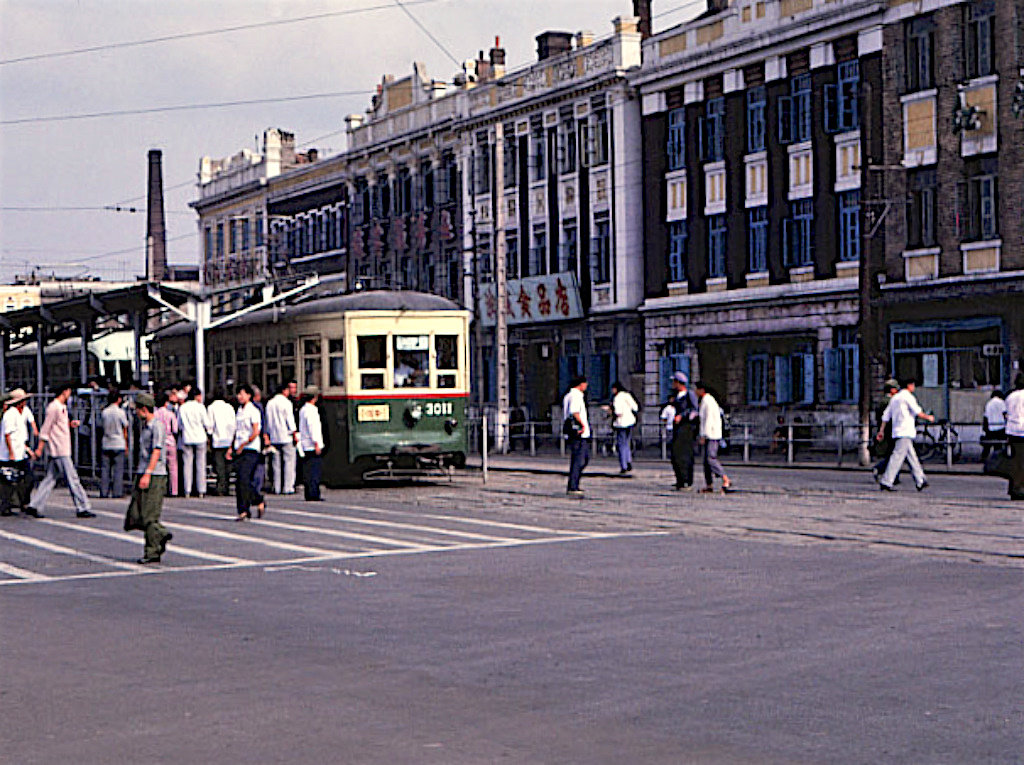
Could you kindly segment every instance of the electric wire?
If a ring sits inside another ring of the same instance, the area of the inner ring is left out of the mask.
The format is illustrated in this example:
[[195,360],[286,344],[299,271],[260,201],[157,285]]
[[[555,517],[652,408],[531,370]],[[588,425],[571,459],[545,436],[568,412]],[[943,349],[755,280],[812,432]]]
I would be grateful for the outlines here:
[[[225,34],[254,29],[302,23],[334,17],[341,17],[395,8],[391,2],[376,5],[315,14],[299,17],[252,23],[212,29],[181,33],[139,40],[105,44],[63,51],[40,53],[0,60],[0,66],[39,60],[73,56],[118,49],[142,46],[173,41]],[[441,0],[407,0],[408,4],[413,6],[435,3]]]
[[394,0],[395,5],[403,11],[414,23],[457,67],[462,66],[456,58],[417,18],[406,6],[402,0]]

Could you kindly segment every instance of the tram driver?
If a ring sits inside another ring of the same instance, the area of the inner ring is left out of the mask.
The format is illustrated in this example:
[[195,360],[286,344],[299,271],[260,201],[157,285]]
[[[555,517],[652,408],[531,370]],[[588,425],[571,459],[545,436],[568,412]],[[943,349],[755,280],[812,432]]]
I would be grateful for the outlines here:
[[399,363],[396,365],[394,375],[394,383],[395,387],[425,387],[427,383],[426,370],[422,369],[417,359],[411,355],[405,354],[399,357]]

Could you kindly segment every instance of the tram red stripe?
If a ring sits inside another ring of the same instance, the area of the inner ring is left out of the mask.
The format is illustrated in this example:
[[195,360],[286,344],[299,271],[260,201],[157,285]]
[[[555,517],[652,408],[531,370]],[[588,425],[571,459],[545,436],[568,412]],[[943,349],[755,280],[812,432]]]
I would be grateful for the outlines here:
[[386,399],[444,399],[469,398],[469,392],[457,393],[406,393],[390,392],[392,393],[324,395],[321,397],[325,400],[363,400]]

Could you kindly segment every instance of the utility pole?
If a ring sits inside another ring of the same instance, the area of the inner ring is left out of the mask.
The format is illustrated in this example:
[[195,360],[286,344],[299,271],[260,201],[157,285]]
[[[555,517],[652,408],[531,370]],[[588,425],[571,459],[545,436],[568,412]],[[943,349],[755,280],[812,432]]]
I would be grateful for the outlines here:
[[497,305],[495,336],[497,391],[496,435],[495,448],[497,452],[505,453],[507,446],[509,415],[508,325],[507,307],[508,297],[506,261],[504,182],[504,125],[499,120],[494,127],[493,197],[493,203],[495,274]]

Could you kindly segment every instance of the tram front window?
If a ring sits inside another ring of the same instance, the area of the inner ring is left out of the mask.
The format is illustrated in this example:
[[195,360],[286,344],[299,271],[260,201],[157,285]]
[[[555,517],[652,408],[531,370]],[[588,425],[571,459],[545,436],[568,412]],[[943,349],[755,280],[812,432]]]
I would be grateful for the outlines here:
[[364,336],[358,338],[358,358],[360,370],[377,370],[361,372],[360,381],[361,388],[365,390],[383,389],[385,385],[385,374],[383,370],[387,368],[386,347],[386,336]]
[[429,383],[429,338],[426,334],[416,336],[394,336],[394,355],[395,359],[394,380],[395,387],[427,387]]
[[456,375],[454,371],[458,369],[458,337],[454,335],[437,335],[435,339],[436,365],[438,371],[437,384],[438,388],[456,388]]

